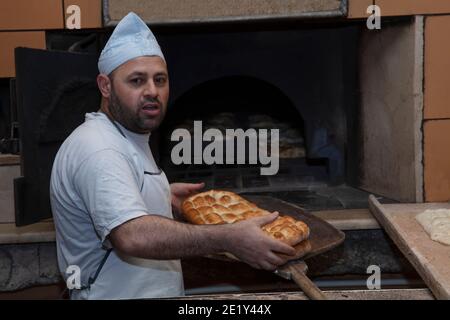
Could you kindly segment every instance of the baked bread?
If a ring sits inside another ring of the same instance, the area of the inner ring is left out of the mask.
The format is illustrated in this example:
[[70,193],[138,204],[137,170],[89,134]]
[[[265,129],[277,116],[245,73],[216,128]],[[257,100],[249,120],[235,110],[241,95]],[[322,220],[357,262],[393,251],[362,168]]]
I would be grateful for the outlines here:
[[[218,224],[233,223],[255,217],[269,214],[271,213],[260,208],[236,194],[232,192],[216,190],[211,190],[206,192],[201,193],[191,196],[184,201],[182,205],[183,214],[188,221],[194,224]],[[272,222],[262,227],[265,232],[274,238],[282,241],[292,246],[296,245],[309,237],[310,230],[306,224],[289,216],[280,216]]]

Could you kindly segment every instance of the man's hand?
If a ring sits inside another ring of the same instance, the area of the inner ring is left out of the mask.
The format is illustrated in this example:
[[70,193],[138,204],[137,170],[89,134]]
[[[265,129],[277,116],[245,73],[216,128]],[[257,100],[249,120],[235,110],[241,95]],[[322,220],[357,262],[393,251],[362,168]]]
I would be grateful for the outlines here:
[[200,190],[204,188],[205,184],[202,182],[203,183],[198,183],[194,184],[190,183],[172,183],[170,186],[172,197],[172,206],[176,211],[180,215],[182,211],[181,207],[184,200],[191,195],[196,193],[200,191]]
[[290,256],[294,256],[296,252],[294,248],[286,244],[271,237],[264,232],[261,227],[275,220],[278,216],[278,211],[271,214],[246,220],[229,225],[230,230],[228,238],[229,247],[226,249],[242,261],[257,269],[274,270],[279,266],[287,262],[290,257],[282,258],[276,253],[284,254]]

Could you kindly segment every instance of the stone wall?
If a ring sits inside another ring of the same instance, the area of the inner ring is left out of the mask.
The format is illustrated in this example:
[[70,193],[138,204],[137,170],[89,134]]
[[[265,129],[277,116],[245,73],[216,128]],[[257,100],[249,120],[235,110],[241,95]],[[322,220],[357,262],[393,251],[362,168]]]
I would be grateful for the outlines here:
[[37,243],[33,244],[0,245],[0,291],[11,291],[18,290],[34,286],[55,284],[62,281],[57,265],[56,252],[56,248],[55,243]]

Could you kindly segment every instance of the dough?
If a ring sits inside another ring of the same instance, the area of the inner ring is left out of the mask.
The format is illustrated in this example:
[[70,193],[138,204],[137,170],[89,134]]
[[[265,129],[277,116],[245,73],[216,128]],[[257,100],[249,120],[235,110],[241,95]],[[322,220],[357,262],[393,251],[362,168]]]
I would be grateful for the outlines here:
[[446,245],[450,245],[450,209],[435,209],[433,210],[429,209],[421,213],[416,216],[416,220],[421,224],[432,240],[433,240]]

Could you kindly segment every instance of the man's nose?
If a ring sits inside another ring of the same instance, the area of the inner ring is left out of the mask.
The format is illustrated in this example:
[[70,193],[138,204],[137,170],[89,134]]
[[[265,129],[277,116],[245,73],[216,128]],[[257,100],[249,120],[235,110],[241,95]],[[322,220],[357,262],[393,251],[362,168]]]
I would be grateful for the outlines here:
[[156,86],[154,82],[151,80],[149,81],[148,81],[144,89],[144,93],[143,91],[144,96],[148,97],[152,97],[153,98],[157,96],[158,95],[158,91]]

